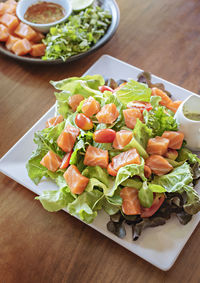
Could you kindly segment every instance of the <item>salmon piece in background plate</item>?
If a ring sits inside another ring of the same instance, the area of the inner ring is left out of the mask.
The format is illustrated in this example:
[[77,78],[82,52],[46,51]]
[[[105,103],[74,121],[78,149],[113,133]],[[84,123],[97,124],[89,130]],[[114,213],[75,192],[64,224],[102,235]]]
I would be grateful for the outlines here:
[[12,32],[16,29],[19,24],[19,21],[17,17],[13,15],[6,13],[4,14],[0,17],[0,23],[5,24],[3,25],[7,26],[9,31]]
[[74,94],[76,95],[71,95],[73,96],[69,97],[68,103],[74,112],[75,112],[80,103],[80,102],[84,100],[84,97],[83,96],[79,94]]
[[0,41],[5,42],[6,42],[9,36],[9,32],[7,27],[2,24],[0,24]]
[[141,206],[138,197],[138,190],[134,188],[130,187],[125,187],[121,190],[120,195],[122,199],[122,210],[124,214],[129,215],[136,215],[141,213]]
[[129,150],[121,153],[118,155],[112,158],[112,161],[113,169],[117,171],[122,167],[131,164],[140,164],[141,162],[140,156],[135,148],[133,148]]
[[22,38],[25,38],[31,41],[31,40],[35,40],[34,39],[37,35],[36,31],[34,30],[29,26],[21,22],[20,22],[16,29],[15,28],[14,33],[18,36]]
[[159,176],[169,173],[173,168],[166,159],[159,155],[152,155],[146,159],[145,163],[148,167],[149,166],[153,173]]
[[31,47],[32,47],[30,42],[25,37],[24,39],[20,39],[13,44],[12,49],[12,50],[15,54],[20,56],[21,55],[25,55],[29,53],[31,49]]
[[153,154],[164,155],[167,151],[169,143],[169,139],[157,136],[158,137],[152,138],[151,138],[148,140],[147,149],[146,149],[148,154]]
[[99,123],[111,124],[118,118],[119,114],[119,113],[115,104],[113,103],[108,104],[104,105],[98,113],[97,113],[96,117]]
[[40,57],[44,55],[45,54],[45,50],[46,48],[45,44],[41,43],[37,43],[39,44],[33,44],[30,52],[30,55],[34,57]]
[[108,166],[109,159],[108,152],[107,150],[103,150],[89,145],[86,151],[84,159],[84,165],[91,166],[100,166],[102,168],[107,168]]
[[65,152],[70,152],[72,150],[77,137],[79,134],[80,130],[77,128],[73,126],[67,125],[67,126],[62,132],[58,138],[57,141],[58,146]]
[[99,112],[101,107],[100,108],[100,103],[94,99],[94,98],[90,96],[89,98],[88,98],[83,102],[82,109],[81,109],[84,114],[89,117],[90,117],[98,113]]
[[159,96],[161,97],[161,101],[159,102],[162,106],[166,106],[166,108],[168,104],[172,103],[172,101],[168,95],[163,91],[160,89],[156,87],[154,87],[153,86],[151,95],[154,96]]
[[182,145],[184,137],[184,134],[180,132],[172,131],[165,131],[162,136],[163,137],[167,139],[169,139],[169,148],[172,149],[180,149]]
[[141,121],[143,120],[143,116],[140,110],[141,109],[134,108],[129,109],[123,110],[123,113],[125,121],[126,126],[131,129],[134,129],[135,126],[137,121],[137,118],[141,120]]
[[60,166],[62,161],[60,157],[52,151],[49,151],[43,158],[40,162],[40,164],[47,168],[49,170],[53,172],[56,172],[57,170]]
[[48,119],[46,123],[46,128],[53,126],[55,126],[63,121],[64,119],[62,115],[59,115]]
[[125,130],[121,130],[117,132],[115,138],[113,142],[113,147],[116,149],[123,149],[129,142],[130,144],[131,138],[132,140],[133,135],[132,131]]
[[81,194],[85,189],[89,181],[89,178],[86,177],[81,174],[78,169],[75,165],[70,165],[70,166],[66,171],[64,174],[64,179],[65,177],[66,182],[70,189],[72,193],[77,194]]
[[19,38],[12,35],[9,35],[9,36],[6,42],[6,47],[8,50],[12,50],[13,45],[19,40]]

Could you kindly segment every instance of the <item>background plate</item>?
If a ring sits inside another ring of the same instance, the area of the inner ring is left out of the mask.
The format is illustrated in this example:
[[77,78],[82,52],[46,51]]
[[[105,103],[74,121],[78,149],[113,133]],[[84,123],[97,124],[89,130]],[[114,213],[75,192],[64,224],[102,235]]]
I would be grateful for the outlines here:
[[[112,21],[105,35],[93,46],[87,51],[85,52],[71,57],[64,62],[62,59],[51,60],[45,61],[41,59],[27,56],[18,56],[11,52],[5,48],[5,44],[0,42],[0,53],[1,53],[10,57],[17,60],[29,63],[44,64],[57,64],[68,63],[77,60],[90,54],[102,46],[108,41],[110,40],[116,31],[118,27],[120,18],[120,12],[117,3],[113,0],[98,0],[100,6],[105,10],[111,11],[110,12],[112,16]],[[0,2],[6,2],[1,0],[0,0]]]
[[[166,225],[148,229],[144,231],[140,238],[135,242],[132,241],[131,236],[131,230],[129,226],[126,226],[127,236],[123,239],[119,238],[107,231],[106,225],[110,217],[102,211],[90,226],[129,250],[162,270],[168,270],[174,263],[179,254],[199,222],[200,218],[200,214],[195,215],[189,223],[185,226],[181,225],[175,217],[169,220]],[[34,132],[44,128],[46,120],[54,115],[55,109],[54,105],[7,153],[0,161],[0,171],[37,194],[41,194],[42,191],[46,189],[57,189],[56,185],[52,182],[47,180],[43,181],[37,186],[29,179],[25,166],[26,163],[32,152],[35,148],[33,141]],[[107,55],[103,55],[85,74],[89,75],[100,74],[107,78],[122,79],[132,78],[136,79],[141,70]],[[161,82],[165,84],[166,89],[172,93],[174,99],[183,100],[192,93],[191,92],[152,75],[153,82]]]

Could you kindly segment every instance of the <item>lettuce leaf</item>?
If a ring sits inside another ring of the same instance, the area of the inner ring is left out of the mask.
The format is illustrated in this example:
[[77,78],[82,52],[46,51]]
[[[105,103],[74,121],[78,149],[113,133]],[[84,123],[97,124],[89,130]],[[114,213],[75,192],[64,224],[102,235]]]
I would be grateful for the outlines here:
[[200,210],[200,197],[196,191],[190,186],[185,186],[184,189],[187,195],[187,199],[186,202],[183,207],[186,212],[191,215],[198,213]]
[[200,165],[200,157],[199,159],[197,155],[192,153],[189,149],[185,148],[181,148],[179,151],[179,154],[177,158],[177,161],[188,161],[190,165],[191,164],[195,164],[197,161]]
[[190,170],[190,167],[188,163],[186,162],[180,166],[175,168],[168,174],[161,176],[155,176],[153,181],[152,183],[159,185],[165,188],[167,192],[176,192],[180,190],[186,185],[190,184],[193,180]]
[[148,102],[150,101],[151,93],[151,89],[145,84],[140,83],[133,80],[130,80],[129,82],[119,89],[116,93],[117,98],[125,105],[132,101],[136,100],[137,101],[144,101]]
[[62,188],[64,189],[62,189],[55,191],[43,191],[41,195],[37,197],[35,197],[35,199],[40,201],[44,208],[45,209],[48,211],[53,212],[58,211],[66,207],[67,207],[68,204],[74,201],[74,197],[73,196],[69,190]]
[[[148,158],[148,155],[146,151],[142,145],[137,141],[135,137],[133,137],[129,144],[128,144],[124,147],[122,151],[126,151],[133,148],[136,148],[138,152],[140,155],[141,156],[145,159]],[[146,141],[146,138],[145,139]]]
[[154,109],[148,112],[149,111],[145,110],[143,112],[144,119],[146,124],[148,128],[152,129],[152,133],[153,137],[157,136],[161,136],[164,132],[165,131],[176,131],[178,130],[178,126],[175,119],[165,111],[165,107],[159,106],[154,110]]
[[113,195],[115,191],[121,183],[122,183],[128,179],[136,175],[140,177],[143,181],[146,181],[146,179],[144,175],[144,160],[145,159],[141,158],[141,164],[132,164],[124,166],[119,169],[116,177],[114,186],[109,188],[109,189],[106,195],[109,196],[113,196]]
[[143,182],[143,184],[139,191],[138,196],[140,203],[143,207],[151,208],[150,207],[152,206],[153,200],[153,193],[151,189],[149,189],[149,187],[147,183],[148,182]]
[[50,82],[56,89],[61,91],[60,93],[56,92],[55,94],[56,98],[56,113],[58,114],[62,114],[64,118],[67,118],[68,114],[69,114],[73,113],[68,103],[69,97],[75,94],[81,94],[84,98],[88,98],[90,96],[94,97],[96,99],[100,102],[101,102],[103,96],[99,90],[98,89],[99,86],[104,84],[104,79],[101,75],[97,75],[91,76],[87,75],[89,76],[81,77],[73,77],[59,81],[55,82],[54,81],[50,81]]
[[98,180],[102,183],[106,185],[108,188],[109,182],[109,176],[107,170],[100,168],[102,167],[96,166],[90,166],[86,167],[82,173],[82,175],[86,177],[92,179],[90,178],[94,178]]
[[101,209],[103,204],[103,193],[98,190],[94,190],[90,192],[84,192],[80,195],[79,195],[77,199],[76,199],[72,202],[68,204],[67,208],[70,214],[80,217],[80,219],[87,223],[91,223],[97,215],[97,210]]
[[136,141],[145,149],[146,149],[148,141],[152,136],[152,131],[151,129],[147,127],[147,125],[143,123],[138,119],[137,120],[137,121],[133,131],[133,135]]

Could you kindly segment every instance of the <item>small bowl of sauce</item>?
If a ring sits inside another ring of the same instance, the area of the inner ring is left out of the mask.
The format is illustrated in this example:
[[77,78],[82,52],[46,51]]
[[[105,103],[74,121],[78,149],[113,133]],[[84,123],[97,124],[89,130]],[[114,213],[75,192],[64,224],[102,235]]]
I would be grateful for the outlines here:
[[194,151],[199,151],[200,149],[200,96],[196,95],[191,95],[181,104],[176,113],[175,116],[176,121],[179,123],[179,130],[184,133],[185,139],[187,140],[187,144],[186,146],[190,149]]
[[17,7],[17,11],[16,12],[19,19],[23,22],[34,28],[34,29],[44,33],[47,33],[51,27],[63,22],[69,17],[72,11],[72,7],[69,0],[46,0],[42,1],[34,0],[22,0],[18,3]]

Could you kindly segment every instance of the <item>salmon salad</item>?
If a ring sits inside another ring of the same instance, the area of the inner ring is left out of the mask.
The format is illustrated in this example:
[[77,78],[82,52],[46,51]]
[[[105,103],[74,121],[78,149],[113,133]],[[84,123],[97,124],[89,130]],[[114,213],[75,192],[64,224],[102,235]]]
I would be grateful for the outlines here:
[[183,133],[179,131],[179,127],[174,116],[181,102],[172,100],[173,95],[168,92],[163,84],[152,83],[150,73],[142,72],[137,79],[122,80],[106,79],[100,75],[67,78],[63,80],[50,82],[56,90],[56,111],[55,116],[48,119],[42,130],[35,133],[34,140],[37,148],[32,154],[26,165],[29,177],[37,185],[43,180],[50,179],[57,184],[57,191],[49,188],[36,198],[46,210],[53,212],[66,208],[69,213],[79,218],[86,223],[91,223],[103,209],[108,215],[107,229],[112,233],[121,238],[126,236],[126,224],[131,226],[133,240],[137,240],[146,228],[163,225],[172,217],[177,216],[177,224],[186,225],[200,209],[200,197],[196,189],[200,175],[200,160],[198,156],[189,150]]

